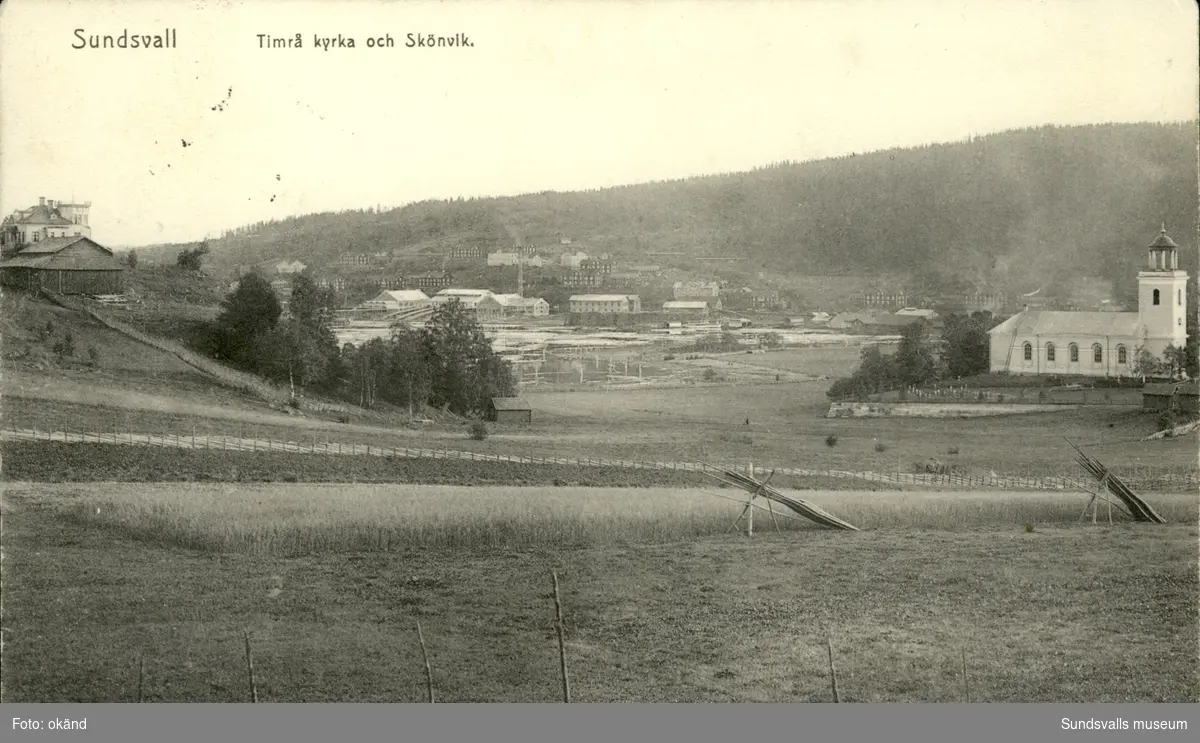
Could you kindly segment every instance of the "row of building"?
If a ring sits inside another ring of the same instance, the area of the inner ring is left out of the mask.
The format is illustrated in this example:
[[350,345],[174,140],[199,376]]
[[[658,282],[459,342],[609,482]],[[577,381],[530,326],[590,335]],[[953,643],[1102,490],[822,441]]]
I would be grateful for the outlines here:
[[524,297],[518,294],[497,294],[485,289],[467,289],[445,288],[431,297],[420,290],[386,290],[354,308],[356,312],[388,314],[411,314],[423,311],[431,312],[437,306],[456,301],[473,313],[478,321],[493,321],[518,317],[544,317],[550,314],[550,305],[545,299],[534,297]]

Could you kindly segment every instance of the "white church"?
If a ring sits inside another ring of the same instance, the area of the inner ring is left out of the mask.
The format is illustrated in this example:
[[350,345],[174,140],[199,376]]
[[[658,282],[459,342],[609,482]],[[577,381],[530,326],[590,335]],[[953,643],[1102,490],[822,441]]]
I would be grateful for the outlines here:
[[990,371],[1017,374],[1047,374],[1107,377],[1134,376],[1133,363],[1143,348],[1159,359],[1168,346],[1184,347],[1186,343],[1187,273],[1178,269],[1178,247],[1164,229],[1148,249],[1148,265],[1138,275],[1139,295],[1137,312],[1023,311],[990,330]]

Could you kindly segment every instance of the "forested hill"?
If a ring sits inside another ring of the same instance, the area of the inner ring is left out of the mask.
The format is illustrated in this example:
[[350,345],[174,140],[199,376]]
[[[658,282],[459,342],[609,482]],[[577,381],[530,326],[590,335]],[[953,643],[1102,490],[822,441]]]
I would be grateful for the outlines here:
[[423,202],[388,211],[365,210],[304,216],[239,228],[210,243],[214,263],[228,267],[270,259],[297,258],[319,269],[342,253],[401,249],[434,257],[453,245],[475,243],[498,249],[518,241],[535,243],[557,253],[560,236],[573,239],[572,248],[608,252],[626,262],[688,265],[681,257],[646,258],[646,253],[684,253],[690,256],[741,255],[748,260],[738,264],[701,263],[702,270],[734,265],[751,272],[860,275],[1025,292],[1081,274],[1113,279],[1124,292],[1162,222],[1183,249],[1181,257],[1189,271],[1197,271],[1197,123],[1180,124],[1122,124],[1016,130],[953,143],[884,151],[802,163],[781,163],[745,172],[571,193],[546,192],[515,197]]

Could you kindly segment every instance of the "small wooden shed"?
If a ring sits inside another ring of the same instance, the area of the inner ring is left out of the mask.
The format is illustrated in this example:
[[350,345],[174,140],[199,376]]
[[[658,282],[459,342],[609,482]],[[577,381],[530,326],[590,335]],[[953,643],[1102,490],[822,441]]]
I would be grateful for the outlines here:
[[532,417],[532,409],[528,403],[517,397],[496,397],[489,400],[487,408],[487,416],[489,420],[501,424],[520,424],[527,425],[531,423]]
[[1200,413],[1200,381],[1196,380],[1190,380],[1179,385],[1176,390],[1177,409],[1181,412],[1187,414],[1193,414]]
[[1177,383],[1145,383],[1142,389],[1142,410],[1149,412],[1160,412],[1172,410],[1176,393]]

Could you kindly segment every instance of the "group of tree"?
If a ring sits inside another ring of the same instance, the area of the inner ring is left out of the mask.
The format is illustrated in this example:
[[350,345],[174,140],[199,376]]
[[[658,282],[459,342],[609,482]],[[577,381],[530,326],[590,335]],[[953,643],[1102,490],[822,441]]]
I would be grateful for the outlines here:
[[203,258],[209,253],[209,247],[207,241],[203,241],[193,249],[186,249],[178,253],[177,258],[177,265],[182,268],[189,270],[197,271],[201,270]]
[[927,337],[926,323],[922,320],[903,327],[897,352],[885,355],[876,343],[862,349],[860,366],[850,377],[836,380],[827,392],[828,397],[835,399],[858,397],[925,383],[937,378],[941,370]]
[[944,317],[943,342],[944,351],[942,355],[943,373],[950,378],[960,378],[988,372],[989,366],[990,346],[988,332],[1003,320],[987,311],[978,311],[968,314],[951,314]]
[[489,398],[515,394],[515,383],[510,364],[498,355],[469,310],[456,301],[438,306],[423,330],[397,327],[389,338],[379,338],[357,345],[347,343],[339,348],[330,323],[336,299],[331,291],[318,287],[306,273],[295,276],[286,314],[269,281],[254,272],[243,275],[223,303],[223,310],[212,326],[208,350],[214,357],[277,382],[321,392],[367,407],[382,401],[417,411],[427,406],[445,408],[464,416],[483,415]]

